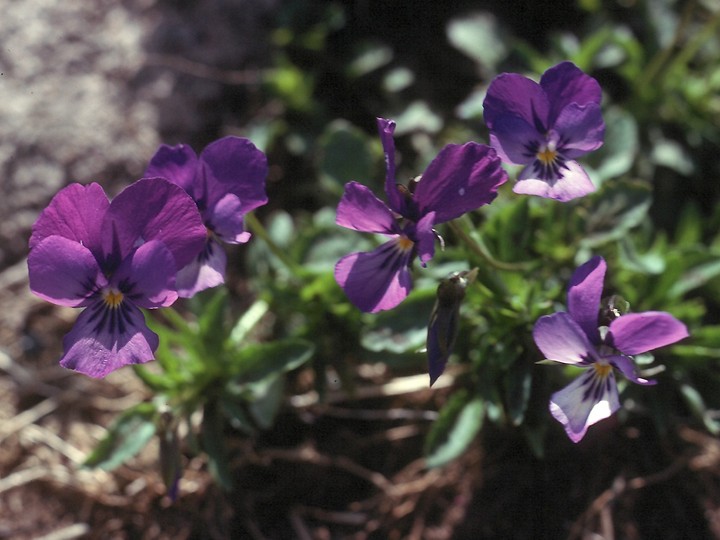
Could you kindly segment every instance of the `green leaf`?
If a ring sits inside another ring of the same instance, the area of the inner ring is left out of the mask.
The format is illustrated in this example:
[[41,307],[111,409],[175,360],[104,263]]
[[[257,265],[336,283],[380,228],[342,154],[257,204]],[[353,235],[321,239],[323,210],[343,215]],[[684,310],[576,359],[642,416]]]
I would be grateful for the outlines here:
[[605,141],[602,147],[588,156],[587,161],[594,167],[595,173],[600,180],[605,180],[621,176],[629,171],[634,163],[638,150],[638,129],[636,120],[631,114],[618,107],[611,107],[603,115],[606,126],[606,132]]
[[620,263],[626,268],[635,272],[649,274],[661,274],[665,269],[665,260],[660,254],[651,252],[639,254],[631,236],[625,236],[619,240],[620,255]]
[[285,378],[280,376],[270,377],[267,383],[263,385],[262,392],[256,391],[256,398],[249,404],[249,409],[252,414],[253,418],[261,429],[270,429],[273,425],[278,412],[283,402],[285,385]]
[[681,246],[690,246],[701,242],[703,227],[703,219],[702,214],[696,203],[692,201],[684,205],[681,212],[676,225],[674,237],[674,244]]
[[512,365],[508,370],[506,374],[506,397],[508,412],[511,421],[514,426],[518,426],[523,423],[530,397],[532,382],[532,363],[527,360],[524,356],[520,356]]
[[245,312],[238,320],[230,332],[229,339],[231,345],[240,346],[251,331],[269,311],[269,304],[262,299],[258,299]]
[[139,364],[135,364],[131,366],[135,373],[142,382],[151,390],[156,393],[157,393],[169,390],[174,386],[171,378],[162,373],[155,373],[149,370],[145,365]]
[[538,425],[524,425],[523,434],[531,450],[537,459],[543,459],[545,455],[545,437],[547,430],[548,422],[544,422]]
[[488,12],[478,12],[464,17],[451,20],[448,25],[446,31],[447,37],[450,44],[474,60],[483,68],[491,73],[496,73],[496,67],[508,54],[507,42],[501,32],[496,17]]
[[415,74],[409,69],[405,67],[396,67],[388,71],[385,76],[382,84],[384,89],[389,93],[397,93],[411,86],[415,81]]
[[228,490],[232,488],[232,483],[228,460],[226,451],[224,433],[224,417],[216,400],[211,400],[206,403],[203,411],[203,415],[201,436],[202,446],[208,457],[208,467],[211,474],[217,483],[224,489]]
[[380,42],[368,41],[359,44],[359,51],[356,57],[347,65],[346,71],[349,77],[357,78],[368,74],[390,63],[393,58],[393,50],[388,46]]
[[314,78],[309,72],[302,70],[296,66],[284,55],[280,55],[276,57],[276,68],[268,71],[266,81],[269,89],[275,95],[288,107],[300,111],[307,111],[312,109],[313,100],[312,100],[315,83]]
[[680,389],[681,393],[694,415],[700,419],[711,434],[716,435],[720,434],[720,425],[717,421],[713,419],[705,404],[704,400],[698,391],[693,387],[688,384],[681,384]]
[[[483,228],[483,234],[497,258],[503,261],[510,262],[523,261],[528,259],[529,255],[537,247],[532,245],[533,235],[533,228],[530,218],[530,198],[516,198],[509,202],[505,201],[491,211],[491,215]],[[480,233],[475,229],[471,229],[470,235],[477,239]]]
[[202,303],[199,311],[200,315],[198,319],[199,333],[203,342],[213,356],[220,352],[227,337],[225,319],[228,300],[226,287],[219,287],[212,295],[208,301]]
[[372,177],[375,161],[368,138],[363,132],[346,121],[336,120],[329,125],[320,140],[321,153],[319,163],[319,169],[321,173],[321,182],[334,193],[338,195],[342,193],[344,185],[351,180],[366,181]]
[[458,118],[465,120],[479,120],[483,118],[484,109],[483,108],[484,100],[486,96],[486,87],[474,89],[460,104],[456,109]]
[[86,459],[83,464],[84,467],[97,467],[108,471],[113,470],[138,453],[146,445],[156,432],[156,426],[155,422],[157,411],[153,402],[141,403],[122,413],[113,423],[108,430],[106,435],[95,449]]
[[401,114],[396,115],[396,121],[397,127],[395,133],[396,137],[418,131],[433,134],[437,133],[443,128],[444,122],[443,117],[433,111],[428,103],[420,100],[412,101]]
[[695,171],[695,164],[689,151],[676,141],[662,138],[655,142],[651,155],[651,160],[656,164],[669,168],[682,175],[687,176],[691,176]]
[[638,182],[615,182],[603,189],[599,197],[595,198],[586,218],[586,234],[581,243],[583,247],[590,248],[621,238],[631,229],[642,223],[646,216],[652,202],[650,188],[645,184]]
[[291,215],[283,210],[277,210],[268,218],[266,226],[268,235],[272,241],[280,247],[285,248],[291,246],[295,239],[296,235],[296,228]]
[[220,405],[223,413],[227,418],[233,428],[241,431],[249,435],[254,435],[257,431],[257,427],[251,419],[247,410],[247,403],[242,399],[236,396],[231,390],[220,397]]
[[304,247],[304,253],[302,253],[302,267],[312,273],[323,273],[332,274],[331,270],[339,259],[348,253],[356,249],[356,246],[363,246],[362,242],[363,238],[348,237],[345,230],[341,230],[338,226],[331,229],[318,231],[307,243]]
[[692,290],[702,286],[712,279],[717,278],[720,274],[720,260],[715,260],[705,264],[699,265],[684,273],[681,277],[668,292],[669,298],[677,298]]
[[435,289],[423,289],[413,291],[403,303],[393,310],[382,312],[373,317],[373,322],[362,331],[361,338],[361,345],[372,352],[385,351],[400,353],[418,349],[424,346],[426,340],[428,324],[435,300]]
[[164,483],[171,498],[175,497],[177,493],[177,484],[182,473],[182,469],[180,447],[180,438],[178,432],[178,419],[173,416],[168,410],[160,414],[157,424],[158,429],[160,470]]
[[484,416],[484,404],[482,399],[478,397],[469,400],[468,392],[461,390],[452,395],[448,402],[440,412],[440,416],[433,425],[427,437],[425,447],[426,463],[429,468],[443,466],[461,455],[467,448],[479,431],[482,425]]
[[271,375],[293,370],[309,360],[314,352],[314,345],[306,341],[298,339],[288,339],[271,343],[253,344],[245,347],[234,353],[228,353],[233,365],[232,370],[233,374],[240,383],[248,383],[262,380]]

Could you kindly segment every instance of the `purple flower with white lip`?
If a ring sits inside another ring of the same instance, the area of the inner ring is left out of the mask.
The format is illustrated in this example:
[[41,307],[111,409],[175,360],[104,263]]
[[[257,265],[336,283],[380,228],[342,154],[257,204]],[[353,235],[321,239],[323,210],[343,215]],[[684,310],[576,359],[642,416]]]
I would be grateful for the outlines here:
[[177,277],[177,288],[181,297],[190,297],[202,290],[223,284],[226,266],[226,255],[219,242],[235,244],[248,242],[251,235],[244,228],[244,214],[266,203],[265,182],[268,171],[266,156],[247,139],[229,136],[213,142],[204,149],[199,156],[187,145],[161,146],[151,160],[145,175],[163,177],[183,188],[195,201],[207,229],[207,239],[204,250],[188,265],[180,270]]
[[73,184],[58,192],[33,226],[28,261],[30,287],[33,293],[54,304],[71,307],[84,307],[73,328],[63,339],[64,353],[60,361],[62,366],[99,379],[124,365],[151,361],[158,344],[158,336],[148,329],[140,308],[150,309],[169,306],[176,300],[175,279],[177,269],[189,263],[203,247],[205,230],[194,202],[182,189],[163,179],[141,179],[125,189],[111,203],[98,184]]
[[668,313],[655,311],[622,314],[614,313],[606,320],[599,320],[599,311],[606,266],[604,259],[596,256],[578,268],[573,274],[568,292],[568,311],[541,317],[536,323],[533,332],[535,343],[548,360],[582,367],[587,370],[568,386],[552,395],[549,406],[551,414],[563,425],[572,442],[580,442],[589,426],[613,414],[620,406],[613,367],[631,381],[643,385],[652,385],[656,382],[639,377],[632,357],[676,342],[688,336],[686,326]]
[[396,184],[393,133],[396,125],[393,121],[377,118],[378,126],[384,150],[387,170],[385,188],[388,205],[377,198],[368,187],[355,182],[348,183],[337,210],[336,224],[361,232],[378,233],[391,239],[371,252],[352,253],[341,259],[335,266],[335,278],[353,304],[365,312],[377,312],[395,307],[407,296],[413,285],[409,268],[416,255],[424,266],[434,255],[435,225],[451,220],[492,201],[497,196],[497,188],[508,179],[495,150],[487,146],[472,142],[461,145],[446,145],[421,176],[411,182],[408,187]]
[[521,75],[505,73],[498,76],[491,82],[483,105],[485,121],[490,131],[491,144],[504,162],[525,166],[514,188],[514,193],[535,195],[567,202],[595,191],[595,187],[584,170],[575,159],[600,147],[603,143],[605,127],[600,108],[601,89],[597,81],[583,72],[570,62],[563,62],[547,70],[542,76],[539,84]]

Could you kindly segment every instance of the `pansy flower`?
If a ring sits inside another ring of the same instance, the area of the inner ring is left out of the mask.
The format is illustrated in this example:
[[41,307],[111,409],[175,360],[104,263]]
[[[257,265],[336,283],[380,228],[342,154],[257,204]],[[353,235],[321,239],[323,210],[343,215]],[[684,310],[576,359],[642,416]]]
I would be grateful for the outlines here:
[[163,179],[142,179],[125,189],[111,203],[98,184],[72,184],[58,192],[33,226],[28,259],[29,281],[32,292],[50,302],[64,306],[85,308],[63,341],[64,353],[60,361],[62,366],[99,378],[125,365],[150,361],[158,345],[158,336],[148,329],[140,308],[152,309],[171,305],[178,297],[175,287],[177,269],[189,263],[203,247],[205,230],[194,202],[182,189]]
[[489,86],[484,103],[484,117],[490,133],[491,144],[504,162],[525,166],[520,173],[514,189],[515,193],[535,195],[565,202],[595,191],[595,187],[576,158],[599,148],[603,143],[605,127],[600,108],[601,89],[597,81],[569,62],[563,62],[547,70],[542,76],[539,84],[519,74],[504,73],[496,77]]
[[377,198],[369,188],[355,181],[346,184],[343,196],[338,206],[336,224],[361,232],[382,234],[390,239],[372,251],[352,253],[341,259],[335,266],[335,278],[353,304],[364,312],[377,312],[395,307],[407,296],[412,286],[410,266],[415,257],[419,257],[423,266],[433,257],[436,235],[433,226],[454,219],[491,201],[497,196],[497,187],[508,179],[494,150],[487,146],[472,142],[461,145],[446,145],[421,176],[411,181],[409,186],[396,185],[393,132],[396,124],[392,121],[379,118],[378,125],[386,162],[386,176],[385,189],[387,204]]
[[244,228],[244,214],[266,203],[265,182],[268,171],[266,156],[247,139],[232,136],[228,136],[209,144],[198,157],[191,147],[183,144],[175,146],[161,145],[151,160],[145,176],[165,178],[181,187],[194,199],[201,214],[207,231],[207,237],[204,250],[177,274],[177,288],[181,297],[192,297],[196,292],[223,284],[227,258],[219,242],[235,244],[247,242],[251,235]]
[[598,320],[606,266],[604,259],[596,256],[578,268],[573,274],[568,292],[568,311],[541,317],[536,323],[533,332],[535,343],[548,360],[578,366],[585,369],[584,373],[566,387],[552,395],[549,406],[551,414],[562,424],[571,440],[576,443],[581,440],[590,426],[614,413],[620,406],[615,374],[616,369],[633,383],[650,386],[656,382],[639,376],[632,357],[673,343],[689,336],[685,325],[668,313],[655,311],[621,314],[616,310],[604,310],[603,320]]

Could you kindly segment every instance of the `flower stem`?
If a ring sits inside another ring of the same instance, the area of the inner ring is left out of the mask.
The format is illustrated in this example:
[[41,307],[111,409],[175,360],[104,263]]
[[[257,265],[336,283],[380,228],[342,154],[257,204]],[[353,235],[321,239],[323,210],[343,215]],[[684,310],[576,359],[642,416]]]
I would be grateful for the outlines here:
[[490,266],[496,269],[500,270],[522,272],[526,271],[530,269],[530,263],[509,263],[497,260],[492,255],[479,234],[475,234],[465,231],[458,222],[459,220],[449,222],[449,226],[458,237],[460,237],[470,250],[478,256]]
[[720,10],[712,15],[699,31],[694,32],[685,45],[672,57],[689,25],[696,6],[696,1],[687,4],[671,42],[656,55],[649,63],[645,71],[638,79],[638,89],[647,88],[654,84],[655,77],[661,72],[670,73],[687,64],[717,31],[717,27],[720,23]]
[[297,277],[302,277],[306,274],[303,268],[289,257],[286,251],[281,248],[274,242],[265,228],[252,211],[244,216],[245,221],[252,233],[256,235],[263,240],[273,254]]
[[637,88],[642,89],[647,88],[652,84],[654,79],[669,60],[680,41],[684,32],[689,24],[694,8],[694,3],[688,3],[685,7],[672,39],[670,43],[662,49],[656,53],[654,57],[649,61],[644,71],[638,78]]
[[[474,239],[455,221],[451,221],[449,224],[451,228],[467,245],[471,251],[481,259],[489,264],[481,264],[476,267],[478,275],[477,281],[481,283],[500,298],[507,302],[510,296],[507,286],[498,273],[491,270],[491,266],[498,270],[497,261],[490,255],[487,249],[482,242],[478,242]],[[500,263],[501,266],[505,263]]]

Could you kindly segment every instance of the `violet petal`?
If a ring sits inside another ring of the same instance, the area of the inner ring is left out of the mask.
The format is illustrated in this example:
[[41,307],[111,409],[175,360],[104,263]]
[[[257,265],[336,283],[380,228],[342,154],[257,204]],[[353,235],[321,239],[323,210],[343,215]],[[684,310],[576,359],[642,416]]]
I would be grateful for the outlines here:
[[612,415],[620,406],[618,393],[614,375],[611,371],[605,378],[598,376],[593,368],[588,368],[585,372],[564,388],[551,396],[549,407],[552,416],[561,423],[570,439],[575,443],[579,442],[584,436],[589,426]]
[[345,191],[338,205],[336,223],[341,226],[361,232],[388,234],[397,234],[401,231],[397,226],[395,217],[386,204],[375,196],[369,188],[356,182],[349,182],[345,187]]
[[[107,212],[103,226],[105,253],[118,255],[123,259],[142,241],[161,240],[173,254],[177,267],[181,268],[191,261],[203,248],[207,232],[194,201],[182,188],[161,178],[139,180],[126,188],[113,200]],[[114,235],[107,231],[116,230],[117,240],[112,239]]]
[[128,364],[144,363],[154,359],[153,353],[157,349],[159,342],[158,336],[147,328],[142,312],[128,300],[115,308],[109,308],[100,300],[81,312],[72,330],[64,338],[63,343],[65,352],[59,363],[64,367],[83,373],[94,378],[100,378]]
[[195,295],[196,293],[206,289],[218,286],[224,283],[224,279],[226,267],[226,253],[220,244],[213,240],[209,239],[203,252],[186,266],[178,272],[176,280],[176,286],[179,296],[183,298],[189,298]]
[[596,190],[583,168],[576,161],[567,161],[560,177],[548,181],[538,177],[532,165],[523,169],[513,189],[514,193],[533,195],[565,202],[584,196]]
[[108,283],[91,251],[80,243],[62,236],[49,236],[39,243],[29,252],[28,261],[29,282],[31,291],[38,296],[54,304],[72,307],[87,306],[96,291]]
[[415,231],[416,245],[418,255],[423,267],[434,255],[435,247],[435,243],[437,236],[433,228],[436,218],[435,213],[431,212],[426,215],[417,223]]
[[409,268],[413,249],[403,249],[399,243],[407,240],[399,237],[380,246],[371,252],[352,253],[339,260],[335,268],[335,279],[351,301],[361,311],[373,313],[394,308],[408,295],[412,287],[412,283]]
[[91,250],[96,256],[100,256],[101,246],[100,233],[102,221],[110,203],[102,187],[96,183],[85,185],[75,183],[69,185],[58,192],[39,216],[32,229],[32,233],[29,243],[31,249],[44,239],[50,236],[61,236],[82,244]]
[[549,127],[552,127],[564,108],[573,103],[580,105],[591,103],[600,104],[602,97],[602,92],[600,86],[595,79],[585,73],[572,63],[565,61],[547,70],[541,78],[540,85],[547,95],[551,105],[548,117]]
[[204,182],[206,182],[206,204],[211,208],[228,193],[236,195],[241,202],[241,213],[244,214],[258,207],[267,203],[265,184],[268,173],[267,157],[248,139],[231,136],[227,136],[215,141],[207,146],[200,155],[199,160]]
[[234,193],[227,193],[221,198],[209,213],[211,216],[209,220],[210,228],[220,240],[231,244],[246,243],[251,238],[251,233],[245,230],[243,205],[240,199]]
[[533,331],[533,335],[536,345],[547,359],[562,363],[584,365],[597,359],[597,353],[584,332],[568,313],[561,312],[541,317],[535,324]]
[[601,111],[600,106],[594,103],[583,105],[572,103],[562,110],[554,126],[555,131],[560,135],[563,142],[561,150],[563,156],[568,159],[574,159],[602,146],[604,138],[605,126]]
[[497,151],[498,155],[504,162],[513,164],[522,165],[533,163],[536,157],[530,148],[539,148],[544,143],[544,139],[537,131],[535,127],[529,124],[522,118],[509,114],[499,115],[494,124],[494,128],[490,133],[490,141],[493,148]]
[[633,355],[643,353],[674,343],[689,336],[686,326],[668,313],[662,312],[649,311],[640,313],[631,313],[623,315],[612,321],[609,327],[609,336],[614,347],[627,355]]
[[576,269],[572,276],[568,290],[568,312],[583,330],[593,343],[598,343],[600,339],[598,328],[598,314],[602,296],[604,279],[606,271],[606,261],[601,257],[595,256]]
[[136,306],[143,308],[151,308],[166,307],[172,305],[178,297],[175,287],[175,277],[176,273],[175,262],[172,254],[162,242],[154,240],[142,245],[123,261],[112,278],[111,285],[121,289],[125,288],[125,293]]
[[385,191],[389,206],[397,213],[403,214],[405,204],[400,193],[397,188],[397,182],[395,168],[395,147],[393,135],[395,130],[396,124],[394,121],[381,118],[377,118],[377,123],[385,158],[386,168],[386,172]]
[[452,144],[445,146],[424,172],[415,190],[414,197],[422,215],[432,211],[436,214],[435,223],[442,223],[456,218],[467,212],[475,210],[481,206],[490,203],[497,195],[497,188],[508,179],[494,148],[485,145],[470,142],[463,145]]
[[[429,321],[426,340],[426,344],[430,382],[431,387],[439,376],[443,373],[459,331],[459,318],[460,308],[468,282],[466,278],[456,274],[446,279],[442,280],[437,289],[436,300]],[[471,272],[474,277],[475,272]]]
[[641,385],[648,386],[655,385],[657,381],[643,378],[639,376],[636,366],[632,359],[626,356],[618,355],[613,355],[605,358],[605,360],[611,363],[616,368],[623,373],[626,378],[632,382]]
[[181,144],[175,146],[161,145],[151,159],[148,167],[144,175],[145,178],[150,178],[157,177],[164,178],[181,187],[193,197],[193,186],[197,172],[198,164],[198,160],[195,152],[189,145]]
[[516,117],[523,120],[525,124],[535,127],[535,131],[540,134],[544,134],[551,126],[547,121],[550,108],[547,95],[539,84],[521,75],[512,73],[503,73],[492,80],[483,103],[485,121],[491,132],[496,129],[500,129],[499,122],[507,122],[509,117]]

